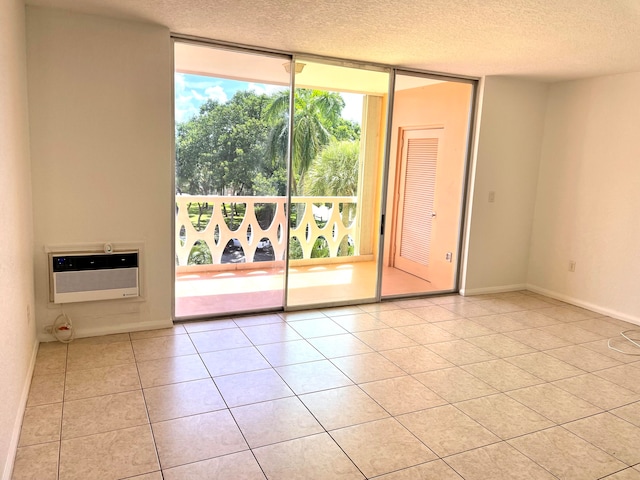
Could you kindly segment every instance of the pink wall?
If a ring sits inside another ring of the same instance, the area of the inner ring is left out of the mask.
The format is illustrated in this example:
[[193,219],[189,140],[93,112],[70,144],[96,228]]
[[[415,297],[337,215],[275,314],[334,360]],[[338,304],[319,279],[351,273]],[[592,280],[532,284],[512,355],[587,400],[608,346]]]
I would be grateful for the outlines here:
[[[434,225],[434,241],[431,247],[431,255],[430,268],[433,272],[433,277],[428,279],[440,289],[448,289],[453,288],[457,251],[461,204],[464,181],[464,169],[472,91],[472,85],[466,83],[442,82],[421,87],[395,91],[392,129],[389,178],[389,193],[387,197],[387,217],[391,218],[393,214],[399,149],[398,140],[401,129],[439,127],[444,129],[444,134],[436,176],[436,203],[437,219]],[[384,253],[384,265],[390,265],[390,248],[392,241],[392,234],[386,237]],[[450,251],[454,253],[453,262],[445,261],[445,254]]]

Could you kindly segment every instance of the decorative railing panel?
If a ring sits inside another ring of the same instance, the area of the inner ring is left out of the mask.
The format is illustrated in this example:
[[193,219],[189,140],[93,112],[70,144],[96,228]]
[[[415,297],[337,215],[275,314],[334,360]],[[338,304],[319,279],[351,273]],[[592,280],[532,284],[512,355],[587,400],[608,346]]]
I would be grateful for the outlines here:
[[[287,197],[257,196],[204,196],[176,195],[176,236],[175,241],[178,266],[187,266],[194,246],[204,249],[204,242],[208,248],[207,259],[199,262],[215,264],[272,260],[284,260],[286,249]],[[306,196],[292,198],[292,228],[290,234],[293,242],[298,242],[296,257],[303,260],[312,258],[316,241],[322,237],[327,241],[322,244],[328,246],[328,257],[333,258],[340,255],[357,254],[355,213],[356,197],[321,197]],[[204,228],[197,229],[189,215],[189,205],[208,205],[211,213],[210,219]],[[243,206],[244,212],[238,225],[234,224],[234,217],[224,213],[230,211],[233,204]],[[236,258],[230,258],[230,250],[236,251]],[[350,253],[345,252],[347,245],[352,249]],[[265,208],[269,214],[265,223]],[[257,211],[260,211],[261,223],[258,219]]]

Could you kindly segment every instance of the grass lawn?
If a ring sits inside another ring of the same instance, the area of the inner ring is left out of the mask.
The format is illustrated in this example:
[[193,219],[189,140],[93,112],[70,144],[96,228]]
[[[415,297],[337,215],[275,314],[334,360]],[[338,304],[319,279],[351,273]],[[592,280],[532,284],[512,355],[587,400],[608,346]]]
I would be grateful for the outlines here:
[[[188,212],[191,222],[197,231],[201,231],[206,228],[213,214],[214,203],[201,204],[195,203],[190,203]],[[232,222],[236,229],[241,223],[244,217],[246,209],[246,205],[244,203],[240,204],[235,204],[235,215],[231,218],[232,208],[232,204],[225,204],[227,215],[224,220],[231,229]],[[218,207],[222,209],[221,203]],[[200,219],[199,225],[198,223],[198,219]]]

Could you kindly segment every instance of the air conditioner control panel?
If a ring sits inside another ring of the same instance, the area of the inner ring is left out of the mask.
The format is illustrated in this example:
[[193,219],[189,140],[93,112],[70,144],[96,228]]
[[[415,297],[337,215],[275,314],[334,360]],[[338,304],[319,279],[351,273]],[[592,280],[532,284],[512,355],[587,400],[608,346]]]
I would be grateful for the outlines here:
[[134,268],[138,267],[138,252],[126,253],[79,255],[69,254],[71,255],[52,255],[52,272],[59,272],[94,270],[125,268]]

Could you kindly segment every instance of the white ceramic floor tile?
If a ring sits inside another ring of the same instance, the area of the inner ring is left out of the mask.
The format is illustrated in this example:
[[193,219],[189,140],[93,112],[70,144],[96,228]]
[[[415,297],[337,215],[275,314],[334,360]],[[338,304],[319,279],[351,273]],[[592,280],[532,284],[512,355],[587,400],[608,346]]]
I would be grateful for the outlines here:
[[607,337],[633,325],[527,291],[468,296],[448,295],[300,312],[275,313],[184,323],[168,328],[79,339],[69,345],[51,342],[39,346],[16,458],[13,480],[125,479],[130,480],[344,480],[371,478],[378,480],[640,480],[640,360],[609,350]]

